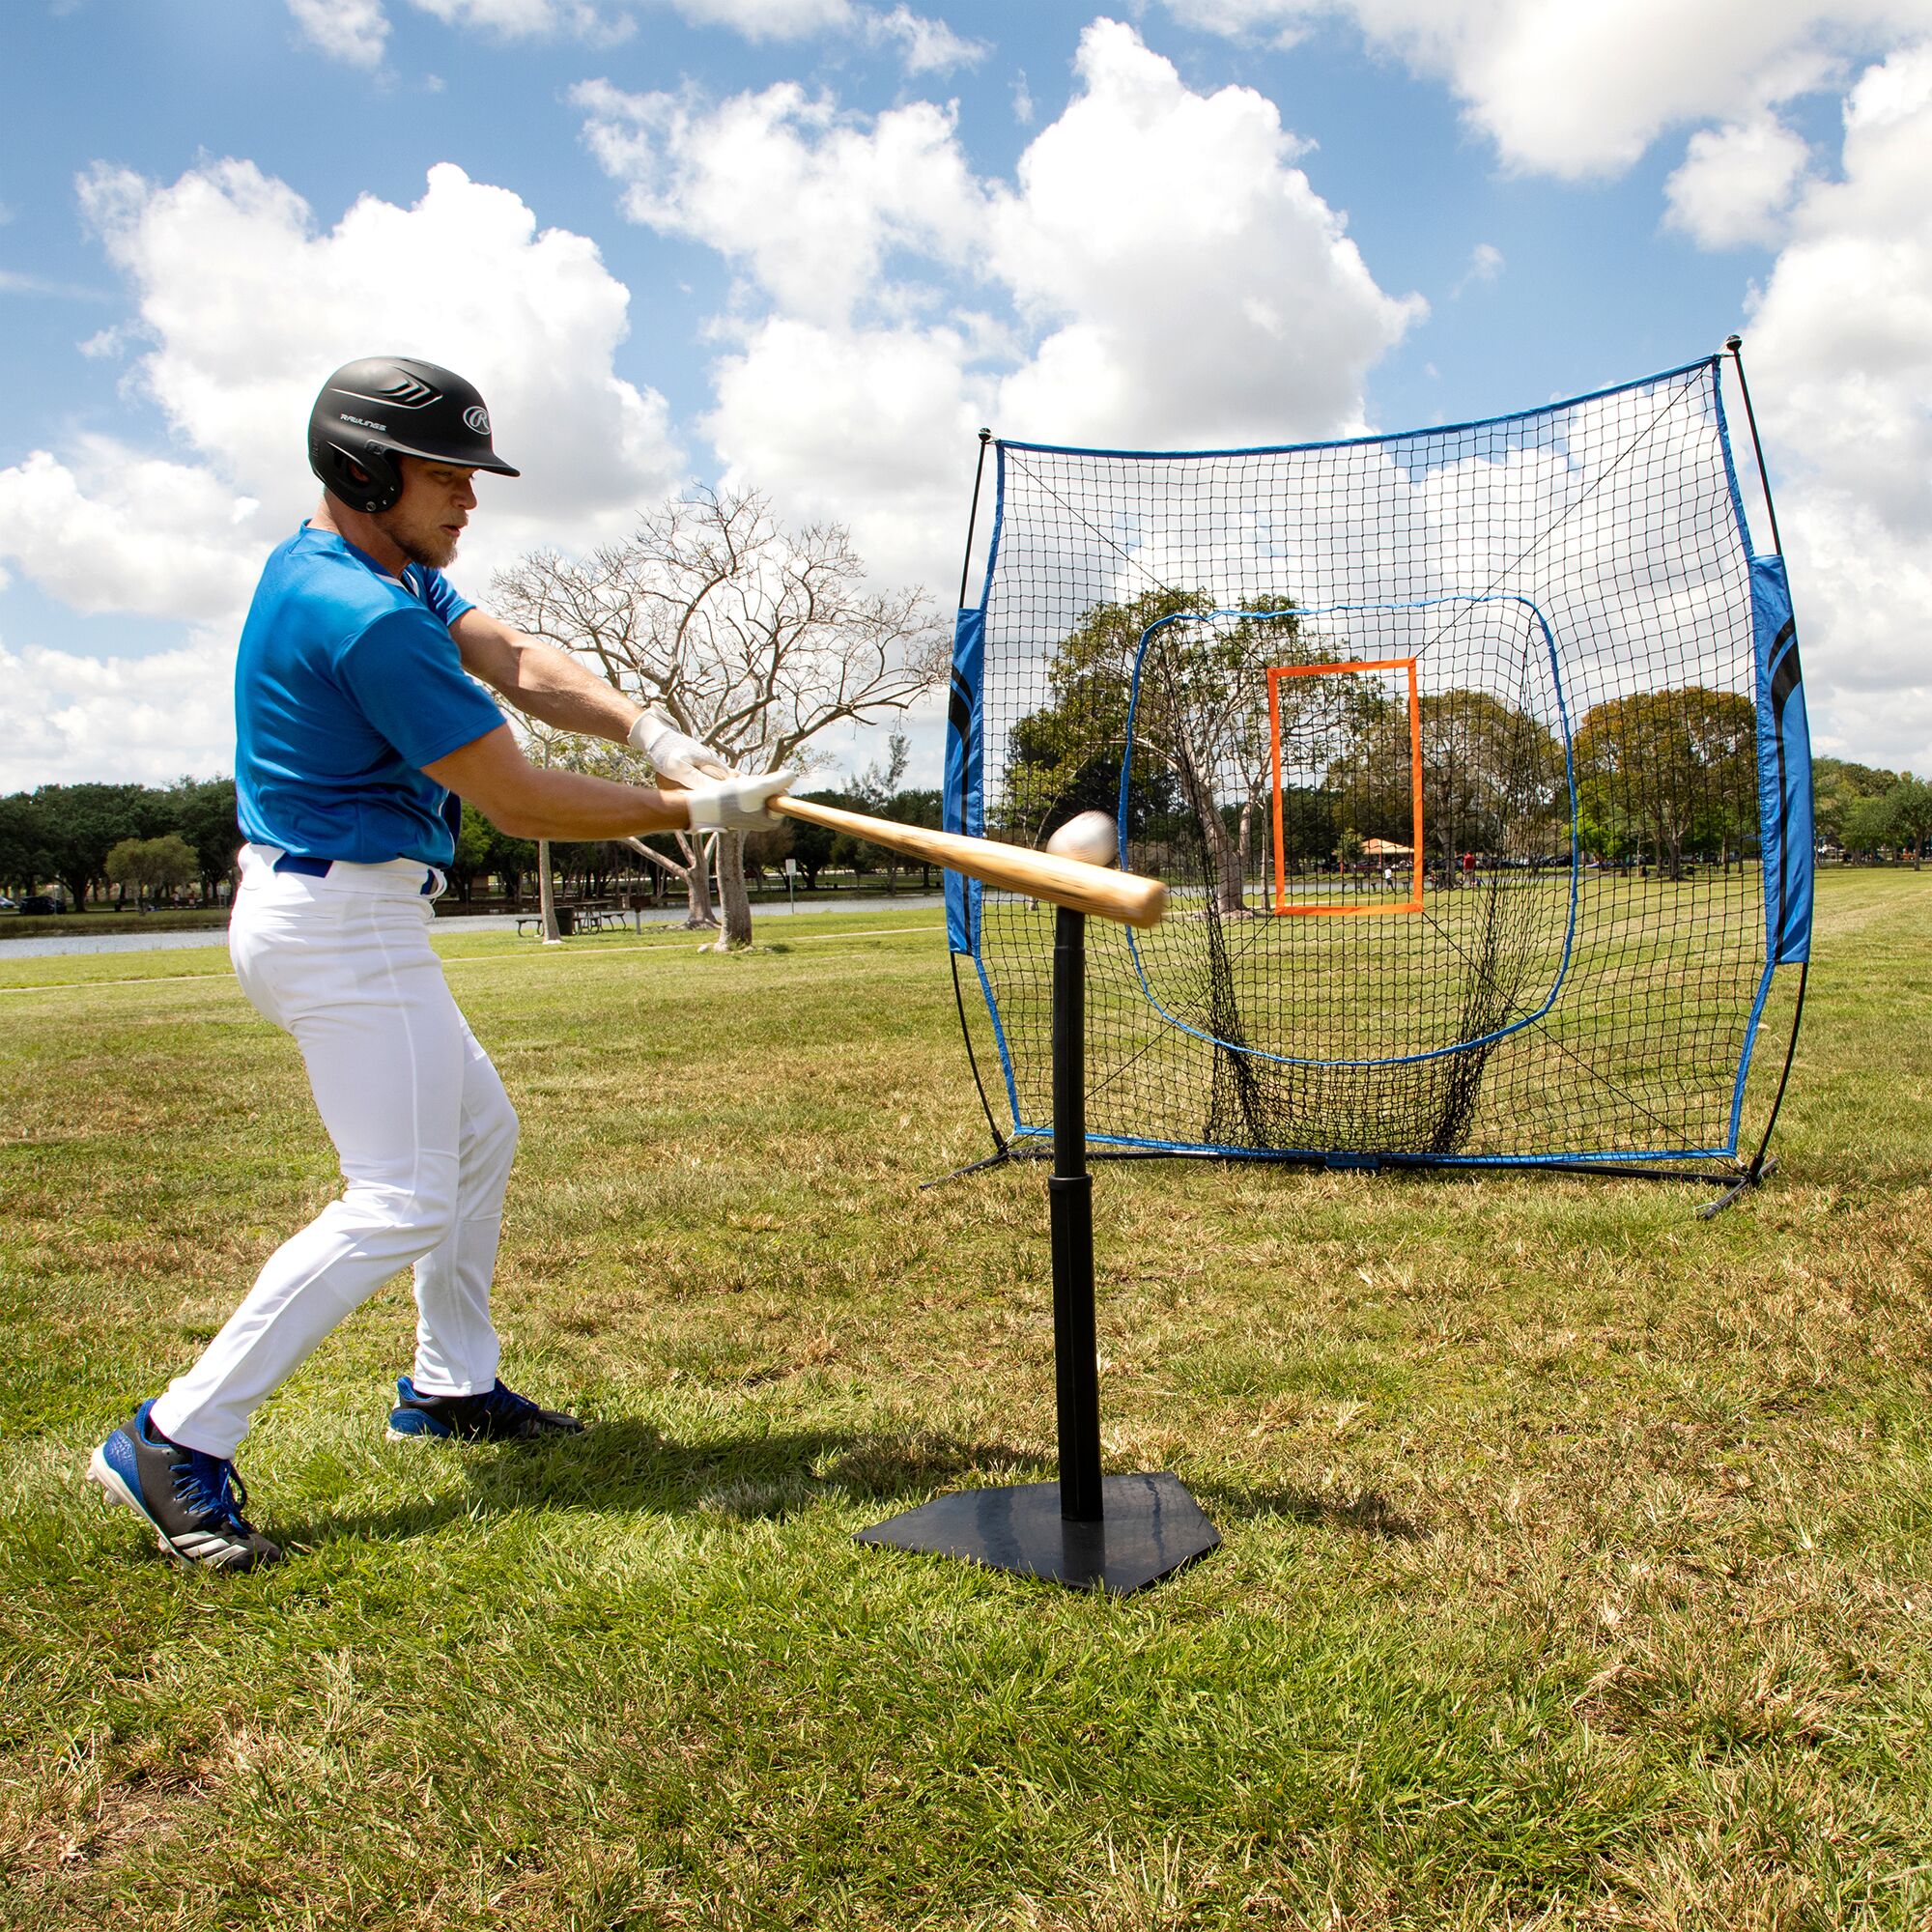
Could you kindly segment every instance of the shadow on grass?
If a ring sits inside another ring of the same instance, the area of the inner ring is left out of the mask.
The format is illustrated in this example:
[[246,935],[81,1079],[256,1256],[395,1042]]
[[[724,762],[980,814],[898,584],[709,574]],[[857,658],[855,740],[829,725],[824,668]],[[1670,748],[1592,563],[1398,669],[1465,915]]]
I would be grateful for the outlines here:
[[829,1500],[887,1508],[912,1495],[978,1481],[1036,1481],[1052,1473],[1036,1453],[1002,1443],[971,1443],[934,1433],[862,1435],[826,1431],[774,1432],[690,1443],[671,1440],[642,1420],[619,1419],[599,1422],[584,1434],[538,1444],[474,1445],[418,1441],[390,1445],[389,1454],[461,1459],[464,1490],[354,1514],[280,1522],[270,1531],[307,1548],[347,1539],[382,1540],[425,1534],[447,1523],[554,1508],[667,1515],[697,1511],[739,1520],[781,1519]]
[[1223,1485],[1198,1484],[1191,1486],[1209,1516],[1254,1519],[1272,1515],[1305,1524],[1356,1532],[1394,1542],[1425,1542],[1434,1532],[1398,1510],[1386,1497],[1370,1490],[1348,1499],[1288,1488],[1256,1490]]

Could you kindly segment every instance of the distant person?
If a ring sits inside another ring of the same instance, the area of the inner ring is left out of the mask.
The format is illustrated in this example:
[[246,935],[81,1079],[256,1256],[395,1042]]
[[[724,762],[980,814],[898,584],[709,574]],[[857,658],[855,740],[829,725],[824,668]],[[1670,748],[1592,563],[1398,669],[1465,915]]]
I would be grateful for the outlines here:
[[[476,503],[474,473],[520,474],[496,454],[484,400],[466,380],[429,362],[382,355],[346,364],[326,383],[310,414],[307,455],[325,490],[315,513],[269,557],[241,638],[236,677],[238,813],[245,843],[228,940],[238,979],[257,1011],[295,1037],[346,1183],[342,1194],[276,1251],[202,1357],[93,1452],[89,1479],[149,1520],[164,1548],[186,1562],[238,1571],[276,1560],[282,1552],[244,1519],[245,1494],[232,1459],[255,1410],[336,1325],[401,1266],[413,1266],[417,1347],[387,1420],[390,1437],[521,1440],[581,1430],[579,1420],[514,1392],[502,1382],[489,1299],[518,1121],[496,1070],[456,1007],[428,938],[460,821],[460,794],[512,837],[584,841],[676,829],[744,831],[777,823],[767,807],[793,774],[745,775],[557,650],[515,632],[467,602],[442,577]],[[552,726],[634,745],[681,791],[639,787],[529,764],[484,684]]]

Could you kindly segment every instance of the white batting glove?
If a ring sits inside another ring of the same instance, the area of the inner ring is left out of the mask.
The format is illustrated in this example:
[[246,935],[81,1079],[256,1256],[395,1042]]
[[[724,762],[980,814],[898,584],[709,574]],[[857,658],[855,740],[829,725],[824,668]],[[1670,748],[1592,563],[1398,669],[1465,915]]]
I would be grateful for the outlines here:
[[691,829],[700,831],[744,832],[767,828],[780,822],[769,809],[769,800],[788,789],[799,774],[795,771],[784,771],[753,777],[735,775],[721,781],[703,781],[690,788],[687,795]]
[[628,734],[628,743],[646,757],[659,775],[673,784],[689,788],[700,787],[706,780],[725,780],[740,774],[708,747],[680,730],[663,710],[649,707],[635,722]]

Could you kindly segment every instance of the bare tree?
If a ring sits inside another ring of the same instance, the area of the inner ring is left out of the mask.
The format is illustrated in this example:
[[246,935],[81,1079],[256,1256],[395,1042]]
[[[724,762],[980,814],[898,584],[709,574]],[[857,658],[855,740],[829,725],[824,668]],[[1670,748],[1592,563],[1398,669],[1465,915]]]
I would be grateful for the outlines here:
[[[838,724],[870,723],[898,712],[947,676],[947,639],[928,600],[921,591],[869,592],[847,531],[835,525],[781,528],[761,495],[696,491],[640,518],[631,536],[576,560],[548,550],[534,553],[495,581],[494,597],[499,614],[523,630],[593,661],[609,680],[641,703],[660,705],[684,731],[715,748],[729,763],[756,772],[815,764],[810,741]],[[751,910],[744,878],[742,835],[721,835],[716,855],[725,948],[743,947],[751,938]],[[686,879],[695,914],[703,895],[707,856],[689,836],[677,835],[683,867],[639,845],[655,863]]]

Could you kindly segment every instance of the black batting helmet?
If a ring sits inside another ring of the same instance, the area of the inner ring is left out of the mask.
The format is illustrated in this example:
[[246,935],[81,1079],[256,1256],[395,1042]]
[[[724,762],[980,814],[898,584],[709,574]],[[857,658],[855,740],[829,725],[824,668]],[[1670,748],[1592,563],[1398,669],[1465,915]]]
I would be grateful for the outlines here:
[[329,493],[355,508],[374,515],[391,508],[402,495],[402,476],[393,457],[405,455],[515,477],[521,474],[493,452],[490,418],[479,392],[464,379],[433,363],[401,356],[373,356],[344,364],[325,383],[311,412],[308,442],[311,467]]

